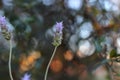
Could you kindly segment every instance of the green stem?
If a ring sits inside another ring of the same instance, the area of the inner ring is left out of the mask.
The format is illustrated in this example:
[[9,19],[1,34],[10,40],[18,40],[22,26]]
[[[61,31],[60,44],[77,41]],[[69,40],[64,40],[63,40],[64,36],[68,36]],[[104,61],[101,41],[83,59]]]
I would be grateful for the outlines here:
[[12,51],[12,40],[10,38],[10,46],[9,59],[8,65],[9,69],[9,75],[11,80],[13,80],[13,78],[11,68],[11,63]]
[[47,76],[49,67],[54,56],[58,46],[57,45],[54,49],[52,56],[50,59],[50,60],[47,66],[44,78],[44,80],[47,80]]

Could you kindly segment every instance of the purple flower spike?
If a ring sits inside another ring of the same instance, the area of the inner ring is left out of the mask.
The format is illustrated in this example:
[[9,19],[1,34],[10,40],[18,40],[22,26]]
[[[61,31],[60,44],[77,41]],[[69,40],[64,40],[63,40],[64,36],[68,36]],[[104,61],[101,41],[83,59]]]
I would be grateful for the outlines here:
[[22,78],[21,80],[30,80],[31,75],[26,73]]
[[1,31],[0,31],[3,35],[6,40],[10,40],[11,38],[11,34],[7,25],[7,22],[4,15],[4,17],[1,16],[0,19],[0,27]]
[[61,33],[62,33],[63,27],[63,22],[58,22],[60,23],[57,22],[55,26],[56,32]]
[[6,22],[5,15],[3,18],[1,15],[0,20],[0,24],[1,28],[7,27],[6,26]]
[[59,22],[58,24],[58,21],[55,25],[55,32],[53,42],[52,44],[55,46],[59,46],[60,45],[62,40],[62,37],[63,33],[62,35],[63,26],[63,22]]

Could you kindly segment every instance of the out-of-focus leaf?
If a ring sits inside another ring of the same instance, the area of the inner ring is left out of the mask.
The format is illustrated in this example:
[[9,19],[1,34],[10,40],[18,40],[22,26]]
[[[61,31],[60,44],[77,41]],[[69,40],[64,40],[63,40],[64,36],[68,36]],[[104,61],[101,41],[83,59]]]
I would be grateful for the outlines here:
[[94,7],[92,8],[94,15],[95,13],[95,17],[96,16],[100,13],[98,9]]
[[31,29],[30,25],[28,24],[27,23],[26,28],[24,32],[26,37],[28,38],[30,35],[32,30]]
[[95,41],[96,51],[99,52],[103,51],[102,50],[101,42],[103,42],[105,38],[104,36],[99,37],[101,38],[95,39]]
[[117,54],[115,49],[114,49],[112,50],[111,50],[110,54],[110,58],[117,57]]
[[118,73],[115,75],[120,77],[120,73]]
[[105,40],[105,36],[102,36],[99,38],[98,39],[99,44]]
[[96,50],[97,52],[101,52],[102,48],[100,44],[99,45],[98,41],[95,41]]

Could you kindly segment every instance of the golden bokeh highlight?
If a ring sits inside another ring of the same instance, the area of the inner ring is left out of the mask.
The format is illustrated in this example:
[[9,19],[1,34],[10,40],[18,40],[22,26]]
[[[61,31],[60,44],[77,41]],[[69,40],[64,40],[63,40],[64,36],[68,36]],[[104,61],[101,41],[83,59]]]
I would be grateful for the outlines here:
[[74,58],[74,56],[71,50],[67,50],[64,54],[64,56],[65,60],[70,61]]
[[63,64],[61,60],[57,58],[57,59],[52,60],[50,67],[50,68],[52,71],[52,72],[56,73],[60,72],[63,68]]
[[33,68],[36,62],[36,60],[40,58],[41,57],[41,53],[38,51],[32,51],[29,56],[27,56],[23,54],[21,55],[20,60],[20,70],[19,68],[20,72],[25,72]]

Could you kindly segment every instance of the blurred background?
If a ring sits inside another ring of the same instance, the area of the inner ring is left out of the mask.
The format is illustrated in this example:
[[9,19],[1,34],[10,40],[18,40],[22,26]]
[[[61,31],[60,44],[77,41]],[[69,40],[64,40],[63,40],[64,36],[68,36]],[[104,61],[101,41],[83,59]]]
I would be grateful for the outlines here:
[[[64,25],[63,34],[63,38],[62,43],[57,49],[56,53],[52,62],[50,66],[47,80],[120,80],[120,57],[119,59],[120,53],[120,0],[0,0],[0,16],[5,16],[8,22],[7,24],[13,32],[13,38],[12,42],[13,46],[12,61],[12,73],[15,80],[20,80],[26,72],[31,75],[30,78],[32,80],[43,80],[46,68],[52,54],[54,47],[52,43],[55,30],[54,29],[54,25],[58,22],[63,21],[63,27]],[[8,72],[9,46],[9,42],[0,34],[0,80],[10,80]]]

